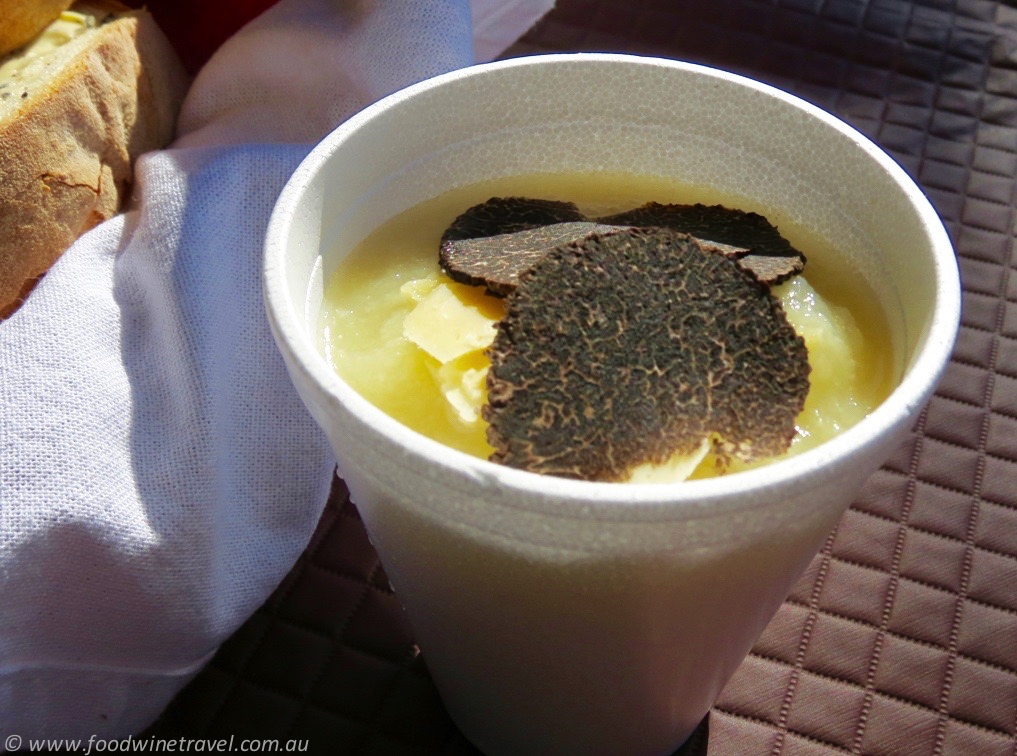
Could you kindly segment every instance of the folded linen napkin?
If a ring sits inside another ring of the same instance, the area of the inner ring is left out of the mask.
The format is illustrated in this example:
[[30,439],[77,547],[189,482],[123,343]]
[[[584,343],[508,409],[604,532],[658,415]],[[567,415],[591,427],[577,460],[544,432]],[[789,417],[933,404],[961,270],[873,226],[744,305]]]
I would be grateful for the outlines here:
[[263,234],[277,193],[314,142],[368,103],[416,80],[474,63],[474,34],[483,59],[497,54],[549,8],[552,0],[476,0],[472,19],[467,0],[386,0],[283,0],[229,39],[196,78],[181,115],[178,140],[170,149],[145,156],[138,161],[133,209],[86,234],[62,257],[16,314],[0,326],[0,743],[13,734],[23,738],[117,738],[144,729],[237,627],[265,600],[305,547],[326,501],[334,462],[329,447],[293,391],[263,315],[260,276]]

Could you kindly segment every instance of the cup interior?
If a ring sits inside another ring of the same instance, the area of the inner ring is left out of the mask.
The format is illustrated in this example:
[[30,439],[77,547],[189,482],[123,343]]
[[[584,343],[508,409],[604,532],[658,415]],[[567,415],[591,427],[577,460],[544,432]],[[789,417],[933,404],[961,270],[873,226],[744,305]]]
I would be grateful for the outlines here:
[[[304,373],[326,395],[346,390],[318,350],[318,318],[324,287],[345,255],[388,218],[450,189],[500,177],[563,172],[616,172],[664,178],[739,198],[741,208],[763,213],[777,225],[789,225],[830,242],[840,259],[826,262],[863,279],[878,301],[886,321],[897,379],[895,392],[867,420],[825,445],[825,456],[850,453],[850,447],[899,423],[927,398],[950,353],[959,314],[959,284],[951,244],[935,211],[902,169],[865,137],[829,114],[790,95],[739,76],[692,64],[620,55],[583,54],[532,57],[475,67],[417,84],[370,107],[333,132],[311,153],[282,194],[268,234],[266,265],[266,295],[272,324]],[[404,437],[401,442],[427,449],[427,440]]]

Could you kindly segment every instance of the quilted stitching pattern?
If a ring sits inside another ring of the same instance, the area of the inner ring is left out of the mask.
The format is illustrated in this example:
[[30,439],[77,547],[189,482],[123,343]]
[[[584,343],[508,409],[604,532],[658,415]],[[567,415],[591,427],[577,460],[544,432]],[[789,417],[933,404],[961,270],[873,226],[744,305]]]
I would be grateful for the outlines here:
[[[1017,8],[992,0],[682,0],[559,0],[558,7],[508,53],[603,50],[681,58],[723,67],[775,84],[840,115],[887,149],[921,184],[945,220],[956,246],[965,289],[963,324],[954,357],[941,386],[897,455],[871,479],[722,694],[712,714],[682,752],[802,754],[1017,754],[1017,275],[1012,275],[1017,175]],[[209,667],[179,696],[153,732],[191,736],[310,737],[313,746],[343,753],[472,753],[440,704],[393,594],[342,484],[338,481],[315,538],[291,574],[261,610],[225,644]]]

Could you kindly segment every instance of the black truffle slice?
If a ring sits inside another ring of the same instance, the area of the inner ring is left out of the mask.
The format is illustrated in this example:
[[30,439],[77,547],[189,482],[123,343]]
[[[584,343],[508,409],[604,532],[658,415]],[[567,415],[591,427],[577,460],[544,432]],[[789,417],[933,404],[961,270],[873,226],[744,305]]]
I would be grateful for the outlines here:
[[801,255],[787,257],[774,255],[764,255],[751,253],[737,259],[737,263],[752,273],[759,281],[768,285],[775,285],[781,283],[802,272],[805,266],[805,257]]
[[458,282],[470,285],[486,285],[491,293],[502,297],[514,288],[517,275],[553,247],[583,237],[596,227],[573,203],[549,200],[514,197],[501,198],[497,197],[468,209],[456,218],[443,234],[439,252],[439,264],[448,276]]
[[590,220],[571,202],[515,197],[494,197],[483,203],[471,207],[458,216],[446,230],[442,238],[442,242],[493,236],[527,230],[553,224]]
[[624,226],[655,226],[669,228],[692,235],[702,242],[705,247],[737,259],[761,281],[768,284],[779,283],[801,272],[806,262],[804,255],[792,246],[763,215],[720,206],[665,204],[650,202],[635,209],[596,219],[600,223]]
[[616,227],[585,221],[553,224],[516,232],[487,237],[448,241],[442,244],[439,254],[439,263],[448,276],[458,282],[470,285],[485,285],[488,291],[497,296],[506,296],[516,287],[519,275],[555,247],[582,239],[591,233],[614,230]]
[[690,453],[712,433],[720,437],[719,451],[747,461],[779,454],[788,448],[809,387],[807,350],[769,289],[731,259],[707,250],[690,236],[661,228],[635,228],[600,234],[554,249],[520,276],[518,286],[506,300],[506,314],[489,349],[488,402],[483,409],[493,461],[534,472],[579,479],[610,481],[625,480],[637,464],[664,462],[675,453]]
[[634,209],[591,221],[572,203],[549,200],[509,197],[492,199],[468,209],[453,222],[443,235],[439,253],[439,264],[451,279],[469,285],[485,285],[491,294],[505,296],[514,289],[519,274],[555,246],[578,240],[591,233],[606,232],[609,226],[650,226],[670,228],[690,234],[700,240],[706,248],[736,259],[762,282],[769,284],[779,283],[802,271],[805,264],[805,256],[792,247],[763,216],[720,206],[662,204],[651,202]]

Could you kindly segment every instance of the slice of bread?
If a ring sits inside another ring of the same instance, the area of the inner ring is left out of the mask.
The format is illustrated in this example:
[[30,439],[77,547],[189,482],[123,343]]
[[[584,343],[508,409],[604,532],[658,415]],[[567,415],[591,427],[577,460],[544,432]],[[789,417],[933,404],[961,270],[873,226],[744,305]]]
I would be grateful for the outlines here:
[[189,82],[173,48],[146,11],[133,11],[112,0],[83,0],[72,7],[29,44],[0,60],[0,318],[15,311],[34,283],[78,236],[118,212],[133,180],[132,165],[138,154],[166,145],[173,137],[177,115]]
[[23,46],[36,36],[72,4],[73,0],[0,0],[0,19],[4,19],[0,26],[0,56]]

